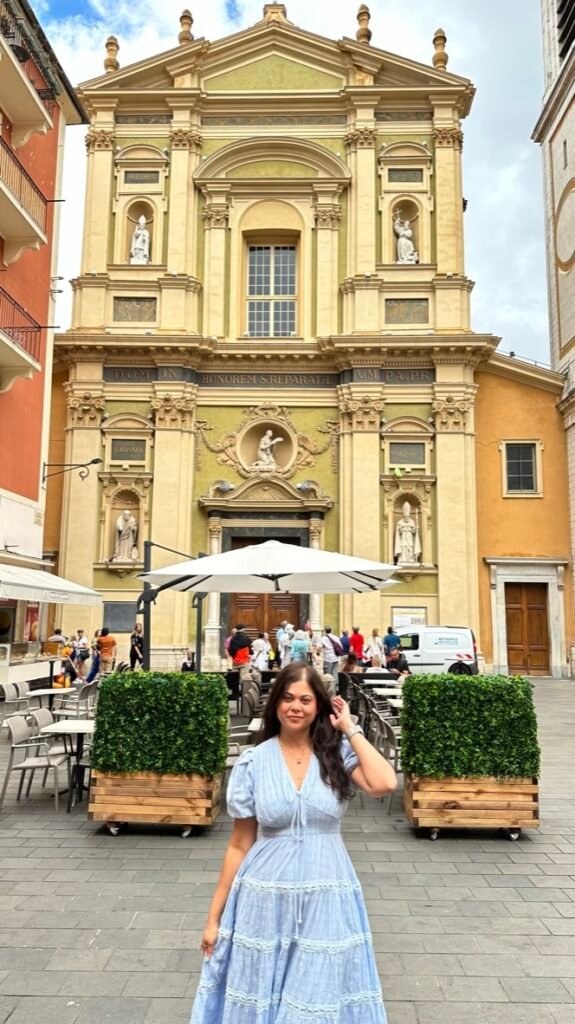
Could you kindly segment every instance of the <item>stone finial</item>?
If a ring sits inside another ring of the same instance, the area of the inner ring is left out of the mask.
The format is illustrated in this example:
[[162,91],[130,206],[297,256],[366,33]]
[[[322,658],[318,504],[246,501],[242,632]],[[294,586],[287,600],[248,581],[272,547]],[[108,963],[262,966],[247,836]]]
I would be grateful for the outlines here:
[[117,38],[111,34],[106,41],[106,57],[104,61],[105,73],[112,73],[118,70],[120,66],[117,56],[120,47]]
[[180,45],[184,45],[192,41],[193,41],[193,35],[191,29],[193,22],[193,18],[191,13],[188,9],[184,9],[180,17],[181,32],[179,32],[178,39]]
[[361,4],[357,13],[357,19],[359,27],[356,33],[356,38],[360,43],[369,44],[372,36],[372,33],[369,27],[369,24],[371,16],[370,11],[366,4]]
[[438,28],[435,33],[433,38],[434,50],[435,51],[432,60],[433,65],[436,69],[442,71],[446,70],[447,64],[449,59],[445,49],[446,41],[446,34],[442,28]]
[[286,6],[282,3],[269,3],[264,6],[263,12],[264,20],[269,22],[271,21],[287,23],[287,11]]

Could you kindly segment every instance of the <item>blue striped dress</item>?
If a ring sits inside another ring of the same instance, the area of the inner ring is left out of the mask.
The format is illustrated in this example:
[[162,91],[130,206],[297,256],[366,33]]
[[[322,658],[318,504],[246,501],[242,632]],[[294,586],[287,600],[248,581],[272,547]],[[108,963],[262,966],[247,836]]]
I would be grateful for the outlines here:
[[[320,778],[318,759],[313,756],[300,791],[294,785],[276,737],[244,753],[235,766],[228,785],[228,813],[234,818],[257,817],[259,837],[244,859],[234,881],[221,920],[219,938],[211,958],[205,959],[190,1024],[317,1024],[387,1024],[362,890],[339,831],[346,806]],[[347,740],[343,739],[341,750],[346,771],[352,771],[359,761]]]

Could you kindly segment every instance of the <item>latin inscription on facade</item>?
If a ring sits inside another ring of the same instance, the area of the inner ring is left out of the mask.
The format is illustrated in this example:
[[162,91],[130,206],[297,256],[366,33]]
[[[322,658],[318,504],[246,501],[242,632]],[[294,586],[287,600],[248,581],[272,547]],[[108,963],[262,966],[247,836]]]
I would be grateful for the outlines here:
[[115,462],[121,462],[125,463],[136,462],[144,462],[146,455],[146,441],[143,439],[112,439],[111,448],[111,460]]
[[388,179],[390,183],[405,182],[423,182],[423,170],[415,168],[390,168],[388,171]]
[[325,388],[336,387],[339,383],[339,374],[327,373],[303,373],[287,372],[283,373],[263,372],[247,372],[243,373],[202,371],[197,374],[197,384],[202,387],[267,387],[290,388]]
[[341,374],[326,372],[266,372],[196,371],[188,367],[176,366],[104,366],[104,381],[108,383],[189,382],[204,388],[250,388],[334,388],[343,383],[371,383],[391,385],[431,384],[435,379],[435,369],[431,367],[356,367]]
[[428,299],[385,299],[385,320],[387,324],[425,324],[429,322],[429,303]]
[[154,298],[136,297],[114,297],[113,304],[113,320],[120,322],[155,322],[157,315],[157,300]]
[[124,179],[126,184],[157,184],[159,181],[159,171],[148,171],[126,170],[125,172]]

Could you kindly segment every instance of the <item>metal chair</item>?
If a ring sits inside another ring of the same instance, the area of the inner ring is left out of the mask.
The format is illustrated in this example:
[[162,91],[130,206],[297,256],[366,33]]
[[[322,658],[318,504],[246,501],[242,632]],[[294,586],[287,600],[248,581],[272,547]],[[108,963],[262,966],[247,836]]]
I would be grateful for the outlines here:
[[[402,774],[401,759],[401,742],[400,733],[392,723],[391,719],[381,719],[384,731],[384,741],[385,745],[383,753],[386,758],[393,766],[396,775]],[[387,813],[390,815],[391,811],[394,793],[392,791],[388,797]]]
[[[7,720],[7,727],[10,733],[11,749],[0,799],[0,811],[3,806],[11,774],[16,771],[21,773],[16,799],[20,800],[27,772],[32,772],[25,795],[29,794],[34,775],[37,769],[52,771],[54,776],[54,788],[55,810],[59,809],[59,770],[66,765],[69,787],[71,783],[71,773],[70,756],[66,754],[52,754],[50,739],[33,735],[31,726],[23,716],[15,716]],[[45,752],[39,753],[42,748]],[[17,759],[22,754],[21,760]]]

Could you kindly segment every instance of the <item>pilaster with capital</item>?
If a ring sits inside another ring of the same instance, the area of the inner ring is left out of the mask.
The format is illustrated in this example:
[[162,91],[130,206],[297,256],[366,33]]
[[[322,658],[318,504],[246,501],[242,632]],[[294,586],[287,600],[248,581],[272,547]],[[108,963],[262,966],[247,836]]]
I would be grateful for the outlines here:
[[[379,479],[381,468],[381,454],[380,433],[384,404],[382,388],[378,386],[369,388],[346,385],[340,389],[339,402],[341,433],[340,443],[341,461],[340,484],[340,550],[345,553],[376,560],[380,558],[382,535],[381,501],[380,488],[374,488],[374,481]],[[344,595],[340,601],[341,620],[349,624],[353,621],[375,624],[380,622],[380,595],[376,592],[363,595]]]
[[[219,670],[221,666],[220,643],[221,638],[220,611],[221,601],[219,593],[208,593],[207,602],[207,611],[203,642],[203,663],[207,670]],[[208,523],[209,555],[215,555],[221,553],[222,543],[222,522],[219,516],[209,516]]]
[[107,271],[110,242],[109,236],[111,223],[110,212],[112,206],[113,168],[115,137],[112,112],[107,112],[105,121],[97,121],[91,125],[86,136],[86,145],[88,157],[87,168],[85,223],[88,227],[83,236],[82,265],[82,273],[103,273]]
[[[154,473],[150,533],[154,543],[179,551],[191,553],[195,442],[194,425],[197,390],[194,385],[184,385],[167,391],[163,385],[156,385],[151,405],[155,420]],[[164,637],[168,646],[187,647],[190,635],[189,610],[189,596],[167,590],[153,613],[157,635]],[[154,557],[158,566],[170,564],[178,560],[174,554],[156,549]]]
[[461,153],[463,142],[463,134],[459,126],[456,112],[439,106],[434,112],[435,184],[436,191],[435,208],[437,265],[438,275],[451,274],[464,275],[463,227],[463,207]]
[[314,211],[317,245],[317,281],[316,298],[317,334],[325,337],[337,332],[338,266],[339,234],[342,212],[338,201],[339,189],[324,190],[321,186],[317,186],[316,191],[317,199]]
[[[434,387],[432,403],[433,422],[436,430],[435,445],[436,479],[436,521],[439,615],[442,622],[463,621],[477,632],[479,625],[478,592],[478,565],[474,409],[476,387],[472,382],[472,368],[462,368],[460,381],[450,380],[454,371],[452,366],[439,364],[437,368],[438,380]],[[457,588],[452,584],[457,580]]]
[[374,273],[376,260],[376,197],[375,154],[376,132],[374,123],[355,123],[347,133],[345,140],[352,177],[351,190],[350,243],[349,271],[350,275],[369,273]]
[[[189,185],[193,174],[199,164],[203,140],[197,128],[190,125],[190,111],[175,109],[174,116],[180,120],[175,122],[170,134],[171,155],[167,263],[169,271],[195,276],[197,269],[195,264],[197,221],[196,209],[197,199],[197,191]],[[197,330],[197,324],[192,324],[191,328]]]
[[204,334],[216,337],[223,337],[225,332],[225,320],[226,306],[224,300],[226,293],[226,240],[229,216],[227,186],[225,191],[220,190],[216,192],[205,190],[204,195],[204,207],[202,211],[202,220],[205,233],[204,262]]

